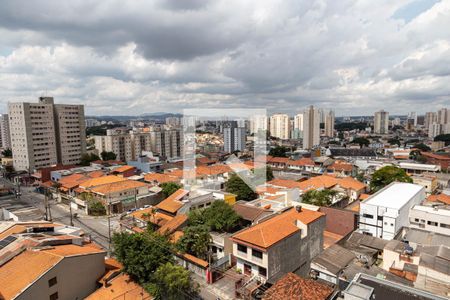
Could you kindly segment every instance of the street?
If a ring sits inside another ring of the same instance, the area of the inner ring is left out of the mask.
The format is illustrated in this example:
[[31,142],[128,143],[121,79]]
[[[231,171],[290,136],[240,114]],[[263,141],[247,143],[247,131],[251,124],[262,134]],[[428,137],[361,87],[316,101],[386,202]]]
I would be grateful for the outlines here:
[[[109,250],[108,218],[105,216],[99,217],[87,216],[84,212],[77,210],[72,210],[72,214],[77,213],[77,218],[73,218],[73,225],[82,229],[88,237],[89,235],[93,241],[98,244],[106,250]],[[44,195],[34,192],[35,188],[31,186],[21,186],[20,188],[21,194],[20,199],[28,204],[37,208],[42,211],[43,215],[45,212]],[[49,200],[49,204],[52,218],[51,221],[70,226],[70,211],[68,205],[58,203],[54,200]],[[110,219],[111,235],[119,226],[119,216],[112,216]],[[18,187],[4,178],[0,178],[0,182],[12,187]]]

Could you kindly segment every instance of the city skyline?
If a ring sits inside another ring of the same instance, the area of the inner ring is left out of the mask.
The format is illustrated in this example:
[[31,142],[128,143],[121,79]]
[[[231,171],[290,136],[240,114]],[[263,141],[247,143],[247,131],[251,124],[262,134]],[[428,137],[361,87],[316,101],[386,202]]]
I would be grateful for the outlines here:
[[180,112],[186,108],[266,108],[272,113],[300,112],[309,105],[333,108],[337,116],[371,115],[382,108],[394,115],[414,111],[423,115],[430,107],[443,108],[450,99],[449,74],[450,45],[448,41],[450,1],[426,1],[422,0],[345,3],[282,1],[231,2],[198,0],[178,2],[166,0],[128,5],[80,2],[67,8],[65,3],[41,1],[32,2],[8,1],[2,3],[0,13],[0,100],[0,111],[5,112],[7,102],[32,101],[40,96],[51,96],[64,103],[86,105],[86,115],[119,115],[161,111]]

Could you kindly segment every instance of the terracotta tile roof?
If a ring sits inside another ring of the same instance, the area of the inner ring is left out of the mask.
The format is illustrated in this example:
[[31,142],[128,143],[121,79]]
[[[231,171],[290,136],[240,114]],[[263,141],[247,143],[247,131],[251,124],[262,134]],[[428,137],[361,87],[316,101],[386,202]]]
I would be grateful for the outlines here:
[[450,160],[450,156],[446,156],[433,153],[427,152],[422,152],[421,155],[431,158],[433,158],[439,160]]
[[280,187],[291,188],[300,188],[300,182],[294,181],[295,180],[278,179],[274,179],[270,181],[267,184],[274,186]]
[[97,171],[93,171],[86,174],[88,176],[91,178],[95,178],[104,176],[106,174],[102,171],[98,170]]
[[75,173],[77,174],[73,174],[66,176],[62,177],[58,182],[61,184],[61,188],[71,189],[75,187],[79,187],[77,186],[82,182],[90,179],[91,178],[83,174],[81,174]]
[[185,259],[204,268],[207,268],[209,264],[208,263],[208,262],[194,256],[186,253],[182,255]]
[[257,207],[243,203],[238,202],[233,205],[233,209],[239,216],[245,220],[253,222],[259,218],[263,216],[268,215],[272,213],[272,211],[267,210]]
[[300,221],[304,224],[309,224],[326,215],[322,213],[305,209],[300,212],[293,208],[280,214],[263,222],[241,231],[233,235],[232,239],[237,242],[242,242],[248,244],[254,245],[263,249],[267,249],[276,243],[293,234],[300,230],[295,224],[296,221]]
[[332,176],[326,175],[320,175],[322,176],[313,177],[309,179],[299,183],[299,188],[303,191],[308,191],[313,189],[326,188],[331,188],[335,186],[339,182],[337,178]]
[[284,189],[268,186],[259,186],[256,188],[256,192],[260,194],[276,194],[278,192],[283,190]]
[[34,227],[51,227],[60,226],[60,224],[51,223],[45,221],[41,222],[31,222],[15,223],[5,229],[4,231],[0,232],[0,241],[10,235],[20,233],[25,233],[27,229],[27,228]]
[[344,161],[342,161],[336,160],[337,161],[333,162],[334,163],[327,168],[330,169],[337,171],[340,171],[351,172],[353,168],[353,165]]
[[86,189],[87,188],[89,188],[102,185],[111,183],[116,182],[128,180],[125,178],[113,175],[107,175],[109,176],[104,176],[90,179],[82,182],[79,185],[79,186]]
[[159,212],[155,212],[153,213],[154,208],[146,208],[148,209],[139,210],[132,213],[130,215],[135,218],[147,222],[147,221],[159,226],[162,226],[171,221],[174,217]]
[[111,193],[119,192],[134,189],[140,188],[148,186],[147,184],[142,182],[131,180],[122,180],[124,181],[119,181],[107,184],[96,186],[90,189],[92,192],[101,194],[105,195]]
[[157,205],[156,206],[157,208],[171,213],[175,213],[184,205],[180,200],[190,192],[188,191],[183,189],[179,189],[167,198],[161,202]]
[[179,178],[178,177],[167,174],[154,173],[151,173],[144,175],[144,180],[151,183],[155,182],[159,184],[165,183],[168,182],[178,182],[179,180]]
[[323,233],[324,239],[324,249],[325,249],[336,243],[341,240],[344,236],[328,231],[324,231]]
[[184,234],[184,232],[180,230],[178,230],[176,231],[170,235],[170,241],[173,243],[177,243],[177,242]]
[[435,195],[430,195],[427,199],[428,201],[433,202],[439,202],[450,205],[450,195],[442,194],[437,194]]
[[292,273],[288,273],[280,279],[271,287],[267,290],[263,297],[264,300],[296,299],[305,300],[325,300],[329,298],[333,293],[333,289],[327,285],[311,279],[304,279],[299,276]]
[[365,194],[361,194],[359,198],[360,200],[364,200],[370,197],[370,195],[368,194],[363,193]]
[[180,215],[176,215],[173,219],[169,221],[159,228],[158,231],[161,234],[170,234],[172,233],[181,227],[188,219],[187,215],[181,214]]
[[123,173],[127,171],[129,171],[135,169],[137,169],[133,166],[128,165],[124,165],[114,169],[113,172],[116,173]]
[[132,300],[143,299],[149,300],[154,298],[146,292],[144,288],[130,278],[128,274],[122,273],[109,281],[107,286],[103,286],[90,295],[85,299],[90,300],[106,300],[115,299]]
[[285,157],[273,157],[267,156],[267,162],[270,163],[287,163],[289,160],[289,158]]
[[310,158],[302,158],[298,160],[289,160],[287,163],[288,166],[313,166],[315,165],[313,160]]
[[36,251],[32,250],[27,250],[17,255],[5,264],[0,267],[0,293],[5,299],[9,299],[13,298],[22,292],[27,287],[34,282],[41,276],[61,261],[64,257],[84,255],[96,253],[105,253],[105,252],[89,245],[84,246],[70,245],[61,245],[55,247],[52,249]]
[[339,179],[339,180],[338,185],[346,189],[351,189],[357,191],[364,190],[366,187],[367,186],[363,183],[357,180],[352,177],[346,177]]
[[196,171],[197,175],[219,175],[227,173],[232,171],[231,167],[226,165],[213,165],[209,166],[200,166],[196,167]]

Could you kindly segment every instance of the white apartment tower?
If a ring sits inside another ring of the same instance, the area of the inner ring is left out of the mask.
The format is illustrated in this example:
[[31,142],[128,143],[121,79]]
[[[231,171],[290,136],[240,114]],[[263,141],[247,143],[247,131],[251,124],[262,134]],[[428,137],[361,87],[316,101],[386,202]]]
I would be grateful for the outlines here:
[[10,149],[11,147],[10,131],[9,126],[9,119],[8,114],[4,114],[0,115],[0,148],[5,149]]
[[426,112],[425,117],[425,123],[424,125],[426,129],[429,129],[430,125],[437,122],[437,117],[436,113],[432,112]]
[[437,123],[443,125],[450,123],[450,110],[449,110],[446,108],[441,108],[437,113]]
[[267,132],[268,130],[268,117],[265,115],[255,115],[250,118],[250,133],[251,133],[255,134],[261,131],[263,131]]
[[329,137],[333,137],[334,135],[335,117],[334,111],[332,110],[330,110],[326,113],[325,118],[325,136]]
[[304,111],[303,118],[303,129],[304,127],[303,136],[303,149],[311,149],[320,144],[320,116],[318,110],[311,106]]
[[296,114],[294,117],[294,124],[293,129],[292,138],[297,139],[303,138],[304,124],[304,116],[301,112],[300,114]]
[[224,151],[228,153],[231,153],[235,151],[241,151],[245,149],[246,133],[246,131],[244,127],[229,126],[224,128]]
[[289,116],[286,114],[275,114],[270,117],[270,135],[277,138],[282,139],[289,139]]
[[11,146],[13,154],[13,162],[15,170],[25,170],[30,171],[58,164],[76,164],[80,162],[81,155],[86,152],[85,122],[83,105],[71,105],[59,104],[55,105],[52,97],[40,97],[38,103],[8,103],[9,117],[9,122],[11,141]]
[[388,133],[389,119],[389,113],[383,110],[377,112],[375,112],[374,119],[374,132],[377,134],[386,134]]

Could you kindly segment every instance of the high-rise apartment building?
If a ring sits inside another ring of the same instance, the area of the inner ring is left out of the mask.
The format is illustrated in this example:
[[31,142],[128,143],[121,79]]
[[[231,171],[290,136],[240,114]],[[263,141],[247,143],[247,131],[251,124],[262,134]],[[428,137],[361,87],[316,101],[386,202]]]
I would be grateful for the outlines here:
[[33,170],[54,165],[58,163],[67,165],[79,163],[81,156],[86,150],[85,124],[84,113],[84,105],[78,105],[54,104],[53,97],[40,97],[38,103],[8,103],[9,117],[9,122],[11,141],[11,146],[13,154],[13,162],[15,170],[24,170],[33,171]]
[[135,131],[137,132],[131,132],[127,129],[121,128],[107,130],[107,136],[95,136],[95,146],[99,153],[104,151],[108,152],[112,152],[116,154],[118,160],[125,161],[130,161],[135,160],[145,151],[149,151],[169,159],[174,158],[182,157],[183,137],[183,132],[179,129],[156,129],[145,132]]
[[426,129],[429,129],[430,125],[437,122],[437,117],[436,113],[432,112],[426,112],[425,117],[425,123],[424,125]]
[[443,125],[435,122],[431,124],[430,125],[428,129],[428,136],[431,138],[437,137],[436,136],[441,134]]
[[325,136],[329,137],[333,137],[334,135],[335,117],[334,111],[332,110],[330,110],[326,113],[325,118],[324,126],[325,128]]
[[449,110],[446,108],[441,108],[437,113],[437,123],[443,125],[449,123],[450,123],[450,110]]
[[0,148],[5,149],[10,149],[11,147],[10,131],[9,126],[9,121],[8,114],[4,114],[0,115]]
[[246,133],[246,131],[244,127],[238,127],[237,123],[232,122],[228,126],[224,128],[224,151],[228,153],[231,153],[235,151],[241,151],[245,149]]
[[267,132],[268,130],[268,117],[265,115],[255,115],[250,118],[250,133],[251,133],[255,134],[261,131],[263,131]]
[[174,127],[177,127],[181,125],[181,119],[178,117],[167,117],[165,120],[166,125]]
[[289,116],[286,114],[275,114],[270,117],[270,135],[277,138],[282,139],[289,139]]
[[302,113],[298,114],[297,113],[294,117],[294,123],[292,133],[292,138],[294,139],[298,139],[303,138],[304,122],[304,117]]
[[320,144],[320,115],[317,109],[311,106],[303,112],[303,117],[303,148],[305,149],[311,149]]
[[389,121],[389,113],[383,110],[377,112],[375,112],[374,119],[374,132],[377,134],[386,134],[388,133]]

